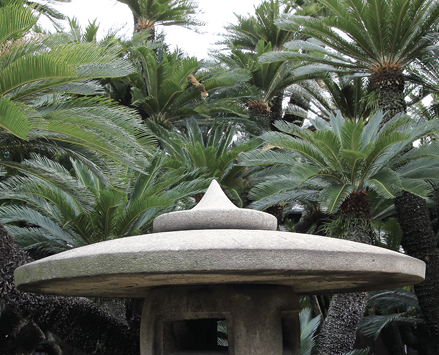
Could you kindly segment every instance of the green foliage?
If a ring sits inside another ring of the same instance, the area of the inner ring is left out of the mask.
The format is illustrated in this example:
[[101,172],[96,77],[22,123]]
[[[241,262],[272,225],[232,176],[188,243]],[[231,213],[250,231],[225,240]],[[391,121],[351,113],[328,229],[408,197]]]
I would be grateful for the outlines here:
[[309,79],[310,77],[297,76],[294,70],[297,65],[290,62],[279,62],[267,64],[261,64],[258,60],[263,54],[272,52],[272,46],[270,42],[266,44],[262,39],[256,43],[253,54],[239,47],[232,46],[230,55],[222,54],[217,54],[216,59],[225,64],[231,69],[235,69],[247,70],[249,77],[248,83],[251,87],[248,87],[250,98],[254,98],[267,103],[271,101],[274,96],[293,84],[305,79]]
[[254,51],[261,39],[264,45],[271,44],[274,50],[278,50],[282,48],[284,44],[290,41],[297,36],[297,32],[293,32],[288,30],[283,30],[278,27],[275,22],[281,14],[287,14],[293,12],[297,12],[303,15],[305,14],[309,15],[314,13],[317,9],[316,3],[298,5],[297,2],[281,0],[268,0],[255,7],[254,15],[246,17],[235,14],[238,24],[229,24],[224,28],[228,31],[223,35],[224,39],[220,44],[225,44],[229,46],[238,47],[247,50]]
[[374,309],[376,314],[370,315],[365,317],[361,320],[358,332],[370,337],[378,338],[383,329],[393,323],[394,324],[405,326],[415,326],[424,322],[417,298],[413,292],[403,289],[397,289],[375,292],[371,292],[368,302],[367,307]]
[[22,176],[13,176],[0,184],[0,199],[7,201],[14,201],[14,204],[6,204],[0,207],[0,219],[10,233],[22,247],[38,256],[47,255],[101,241],[145,233],[151,229],[153,220],[158,214],[174,209],[176,200],[182,203],[191,196],[204,192],[211,180],[198,179],[182,170],[177,173],[167,171],[163,172],[164,154],[158,152],[147,169],[142,174],[126,170],[125,190],[117,190],[111,186],[104,176],[95,174],[82,163],[72,160],[72,174],[59,164],[44,158],[37,156],[22,163]]
[[204,23],[196,19],[194,15],[199,14],[198,4],[192,0],[117,0],[120,2],[125,4],[129,7],[137,21],[138,22],[143,19],[147,20],[148,24],[153,26],[157,24],[165,26],[171,26],[176,25],[195,30],[200,26],[204,25]]
[[313,347],[315,343],[315,339],[314,334],[318,327],[321,321],[320,315],[316,317],[312,318],[311,309],[305,308],[299,313],[300,327],[300,347],[301,345],[300,354],[303,355],[311,355]]
[[165,166],[172,170],[184,169],[194,172],[198,176],[208,179],[215,178],[220,184],[228,195],[239,207],[243,207],[243,202],[242,191],[246,184],[245,178],[252,171],[245,167],[236,165],[236,160],[239,154],[256,148],[261,144],[261,140],[256,139],[240,144],[235,144],[234,141],[236,133],[236,129],[235,125],[228,123],[222,123],[218,120],[208,129],[202,130],[195,119],[193,118],[187,120],[180,131],[175,130],[171,131],[165,129],[159,125],[151,123],[150,125],[151,129],[156,135],[162,146],[169,156],[165,164]]
[[405,67],[415,59],[423,56],[435,45],[436,35],[432,33],[439,20],[439,5],[436,1],[428,0],[418,0],[408,2],[404,0],[377,1],[347,0],[319,0],[330,12],[330,16],[317,19],[309,16],[291,15],[282,16],[276,23],[282,30],[299,31],[311,40],[295,40],[285,45],[286,51],[275,52],[264,55],[260,60],[266,62],[290,60],[299,61],[310,64],[307,69],[313,72],[339,71],[341,67],[344,73],[370,75],[373,69],[389,63],[394,63],[400,67]]
[[400,251],[400,247],[402,236],[402,231],[396,218],[390,218],[384,221],[382,220],[378,220],[374,222],[374,226],[377,232],[378,237],[374,244],[378,246],[384,247],[396,251]]
[[[343,118],[340,113],[331,116],[329,123],[318,119],[313,123],[317,130],[313,132],[290,123],[280,121],[274,125],[282,132],[269,132],[261,136],[273,151],[269,153],[265,150],[241,154],[239,162],[243,165],[256,166],[283,165],[290,168],[289,173],[269,178],[252,189],[249,196],[256,201],[251,206],[258,209],[263,209],[282,201],[296,201],[301,202],[305,199],[313,201],[318,200],[322,209],[328,213],[336,213],[343,202],[355,191],[374,191],[383,199],[393,198],[404,190],[425,198],[433,189],[426,181],[436,183],[433,174],[438,168],[437,164],[438,160],[433,158],[437,153],[435,144],[417,148],[411,147],[414,141],[437,130],[439,126],[432,122],[415,122],[409,116],[400,115],[387,122],[380,131],[376,131],[384,115],[378,111],[365,125],[362,120],[356,122]],[[299,160],[289,153],[284,152],[293,152],[300,156]],[[407,152],[408,147],[413,148]]]
[[158,49],[155,53],[151,48],[142,46],[135,48],[130,48],[130,54],[137,63],[137,73],[130,76],[132,104],[137,107],[145,118],[165,126],[181,123],[187,117],[210,117],[219,114],[223,117],[246,117],[244,110],[237,103],[235,98],[231,98],[226,95],[222,95],[222,90],[233,88],[239,83],[248,79],[247,72],[238,69],[224,72],[221,68],[209,70],[200,70],[200,64],[197,59],[188,57],[182,58],[178,52],[168,53],[163,49]]
[[[30,9],[16,4],[0,8],[0,17],[4,18],[0,46],[0,131],[4,138],[0,144],[3,154],[0,164],[10,169],[19,169],[19,161],[30,157],[30,152],[39,152],[45,154],[68,154],[79,159],[93,169],[98,164],[106,173],[119,169],[118,165],[122,164],[141,171],[148,163],[147,158],[151,149],[151,141],[148,137],[148,133],[140,124],[134,112],[122,107],[118,107],[109,100],[77,97],[83,95],[103,93],[102,85],[91,79],[129,75],[133,69],[125,60],[119,58],[120,50],[117,46],[101,46],[95,43],[73,43],[59,34],[44,36],[28,32],[37,20]],[[108,163],[102,162],[104,157]]]

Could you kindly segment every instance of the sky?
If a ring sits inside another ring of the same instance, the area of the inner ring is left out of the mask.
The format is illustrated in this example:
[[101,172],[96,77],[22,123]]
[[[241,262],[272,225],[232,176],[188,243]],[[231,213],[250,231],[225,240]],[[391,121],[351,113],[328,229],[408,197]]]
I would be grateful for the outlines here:
[[[190,56],[195,56],[200,59],[207,58],[209,47],[214,47],[211,45],[221,38],[216,34],[223,32],[223,26],[229,23],[236,23],[236,18],[233,14],[245,15],[254,13],[254,6],[259,4],[262,0],[197,0],[203,12],[198,18],[202,21],[206,22],[206,26],[202,27],[203,34],[198,34],[186,29],[176,26],[164,28],[167,34],[166,41],[170,44],[172,49],[176,46],[182,49]],[[121,28],[119,34],[129,39],[133,31],[133,20],[131,12],[127,6],[114,0],[72,0],[72,2],[55,5],[58,10],[70,17],[76,17],[84,28],[88,23],[96,18],[100,26],[99,32],[102,37],[109,28]]]

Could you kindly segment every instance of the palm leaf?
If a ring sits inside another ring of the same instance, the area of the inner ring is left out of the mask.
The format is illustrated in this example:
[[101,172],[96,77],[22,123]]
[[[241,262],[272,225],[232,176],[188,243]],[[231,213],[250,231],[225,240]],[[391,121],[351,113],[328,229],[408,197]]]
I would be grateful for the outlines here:
[[17,5],[2,7],[0,9],[0,22],[2,25],[0,29],[0,44],[3,45],[7,41],[16,37],[20,37],[32,28],[36,23],[38,19],[32,14],[32,10],[17,4]]
[[31,129],[31,124],[22,110],[20,110],[20,105],[17,105],[11,101],[6,97],[0,97],[0,127],[17,137],[22,139],[26,139]]
[[324,189],[320,193],[319,202],[323,210],[324,210],[328,213],[336,213],[341,205],[351,192],[355,191],[355,186],[345,184],[347,185],[336,185],[330,186]]
[[401,190],[401,181],[397,173],[389,168],[384,168],[374,175],[367,179],[364,183],[365,186],[373,190],[377,193],[384,198],[395,198],[396,193]]

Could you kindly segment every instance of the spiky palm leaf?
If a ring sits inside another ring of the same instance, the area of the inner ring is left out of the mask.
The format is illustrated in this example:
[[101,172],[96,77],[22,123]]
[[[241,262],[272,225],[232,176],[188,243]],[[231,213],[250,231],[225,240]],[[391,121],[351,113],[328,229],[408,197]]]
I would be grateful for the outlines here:
[[[132,67],[119,57],[118,46],[106,47],[91,43],[72,44],[57,36],[45,36],[28,34],[30,27],[35,24],[36,19],[30,9],[15,4],[0,8],[0,16],[6,16],[1,36],[0,69],[1,74],[0,85],[0,125],[1,145],[4,156],[0,164],[7,164],[11,170],[14,159],[18,162],[29,157],[32,151],[47,154],[69,154],[88,164],[93,169],[96,164],[102,167],[117,168],[117,164],[127,165],[134,169],[142,170],[148,163],[147,159],[151,146],[147,139],[148,134],[140,124],[133,112],[119,107],[107,100],[91,99],[70,99],[68,94],[96,93],[99,89],[99,84],[88,79],[126,75],[132,72]],[[106,169],[104,173],[110,173],[112,169]],[[104,163],[102,157],[111,163]]]
[[[117,190],[112,187],[103,175],[97,176],[83,164],[77,161],[72,161],[74,176],[59,164],[37,156],[21,164],[14,164],[24,176],[10,178],[0,184],[0,199],[15,203],[0,207],[0,218],[10,233],[24,248],[44,255],[106,240],[144,233],[151,229],[153,219],[159,214],[176,208],[175,202],[180,200],[180,204],[191,196],[204,192],[208,186],[210,180],[194,178],[191,174],[179,169],[178,175],[163,169],[164,155],[160,152],[147,171],[141,174],[125,170],[130,179],[126,178],[125,190]],[[22,226],[16,226],[19,221]]]
[[[330,123],[317,120],[315,133],[284,121],[276,123],[277,128],[284,133],[274,132],[265,133],[262,138],[273,148],[282,150],[268,153],[267,151],[245,153],[240,156],[240,165],[266,165],[279,164],[291,167],[290,175],[273,178],[261,183],[251,190],[251,196],[259,201],[252,206],[261,207],[278,202],[279,198],[300,200],[302,188],[308,195],[315,196],[319,191],[319,203],[329,213],[335,213],[346,199],[355,191],[374,191],[383,198],[391,199],[403,191],[408,191],[425,198],[433,189],[426,181],[438,181],[433,177],[438,167],[436,146],[414,148],[409,152],[405,152],[406,147],[411,147],[414,141],[437,130],[439,126],[432,122],[415,123],[407,116],[398,116],[386,123],[381,131],[377,132],[377,128],[383,118],[383,113],[377,112],[365,126],[363,121],[355,122],[344,118],[339,114],[331,116]],[[294,152],[301,156],[300,161],[281,152],[285,150]]]
[[[246,89],[248,93],[244,98],[251,113],[257,117],[260,121],[270,121],[264,124],[270,124],[275,120],[282,119],[282,107],[281,103],[284,92],[287,88],[297,87],[296,93],[301,87],[301,82],[307,79],[312,79],[314,75],[297,76],[295,70],[299,65],[292,62],[278,62],[266,64],[259,63],[258,60],[263,54],[272,52],[273,48],[270,42],[267,44],[262,40],[258,40],[252,53],[238,47],[231,46],[231,54],[225,54],[219,53],[215,55],[218,62],[226,65],[231,70],[238,69],[247,71],[249,78]],[[255,106],[253,103],[260,104]]]
[[223,187],[228,195],[232,199],[239,205],[243,205],[242,197],[243,179],[250,171],[244,167],[235,165],[237,157],[240,153],[251,150],[260,145],[261,141],[257,139],[242,144],[234,145],[233,142],[236,131],[234,125],[223,123],[216,121],[211,128],[203,132],[196,120],[192,118],[187,120],[183,132],[169,131],[156,124],[151,124],[151,128],[170,157],[166,160],[166,166],[172,170],[184,168],[195,173],[199,176],[210,179],[216,178]]
[[370,315],[363,318],[358,329],[358,332],[370,337],[378,338],[383,329],[392,324],[407,326],[419,325],[424,323],[421,310],[416,296],[413,292],[403,289],[396,289],[376,292],[372,292],[368,300],[368,307],[373,308],[381,314],[375,315]]
[[320,20],[307,16],[287,15],[278,20],[277,25],[284,30],[299,31],[310,39],[306,41],[300,40],[292,41],[285,45],[286,51],[265,54],[260,60],[264,62],[283,61],[288,60],[305,62],[304,72],[310,73],[334,71],[359,76],[370,76],[372,88],[378,96],[381,109],[389,111],[390,117],[405,110],[406,105],[403,97],[404,83],[408,77],[402,72],[408,65],[417,59],[423,58],[432,54],[431,48],[436,48],[437,36],[435,29],[439,21],[439,6],[436,1],[426,0],[407,1],[403,0],[379,1],[318,0],[331,11],[331,15]]
[[275,50],[282,49],[283,45],[288,42],[297,37],[297,32],[293,32],[288,30],[283,30],[276,26],[275,21],[282,14],[287,14],[293,12],[297,12],[303,15],[305,14],[309,15],[314,13],[317,10],[316,3],[308,4],[302,3],[303,7],[301,7],[295,2],[280,0],[267,0],[255,7],[253,16],[246,17],[235,14],[238,24],[229,24],[224,28],[228,31],[223,35],[224,40],[218,43],[242,48],[253,52],[261,39],[266,46],[269,42]]
[[247,73],[243,70],[224,71],[219,69],[199,72],[200,64],[196,58],[182,58],[176,53],[167,53],[163,50],[159,50],[160,57],[150,48],[145,47],[131,48],[131,53],[138,61],[138,73],[130,78],[133,84],[132,93],[132,104],[138,107],[145,117],[155,122],[168,126],[176,123],[180,123],[187,117],[200,117],[222,113],[226,117],[245,116],[244,110],[233,103],[234,99],[227,97],[221,97],[217,94],[223,89],[232,88],[239,83],[248,80]]
[[311,309],[305,308],[299,313],[300,327],[300,355],[310,355],[313,347],[315,343],[314,334],[318,327],[320,323],[320,314],[316,317],[312,318]]
[[154,25],[171,26],[181,26],[196,31],[198,27],[204,25],[204,23],[196,19],[194,15],[199,14],[198,4],[192,0],[117,0],[120,2],[128,5],[133,14],[137,31],[148,29],[154,30]]

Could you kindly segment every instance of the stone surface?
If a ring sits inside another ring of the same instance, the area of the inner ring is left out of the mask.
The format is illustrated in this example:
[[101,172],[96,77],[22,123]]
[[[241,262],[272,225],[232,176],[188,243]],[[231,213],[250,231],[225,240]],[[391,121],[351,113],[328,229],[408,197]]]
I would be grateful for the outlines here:
[[156,218],[153,223],[154,232],[160,232],[186,230],[209,229],[241,229],[264,230],[277,230],[277,219],[273,216],[267,213],[249,209],[241,209],[235,206],[226,196],[217,182],[213,180],[209,188],[202,199],[193,209],[189,210],[172,212],[161,215]]
[[[263,212],[236,208],[214,180],[200,203],[192,210],[169,213],[155,218],[154,228],[163,232],[114,240],[90,245],[65,252],[22,266],[15,271],[16,287],[23,291],[76,296],[121,297],[143,297],[148,290],[153,287],[210,284],[274,284],[291,286],[296,293],[341,292],[387,289],[421,282],[425,275],[425,265],[422,261],[389,250],[349,241],[317,236],[276,231],[276,218]],[[164,232],[173,229],[182,230]]]
[[421,282],[425,274],[425,264],[417,259],[385,249],[344,240],[317,236],[276,231],[227,230],[198,230],[158,233],[119,239],[86,246],[62,253],[22,266],[16,270],[15,276],[17,288],[24,291],[63,295],[111,297],[142,297],[149,288],[161,286],[209,284],[254,283],[289,285],[298,293],[345,292],[393,288]]
[[[297,297],[290,287],[266,285],[225,285],[223,286],[203,286],[160,288],[147,292],[143,310],[141,326],[141,354],[167,355],[176,354],[223,354],[236,355],[240,354],[251,355],[261,354],[280,355],[295,355],[300,353],[300,327],[298,314],[300,307]],[[228,348],[216,346],[217,330],[216,321],[227,320]]]

